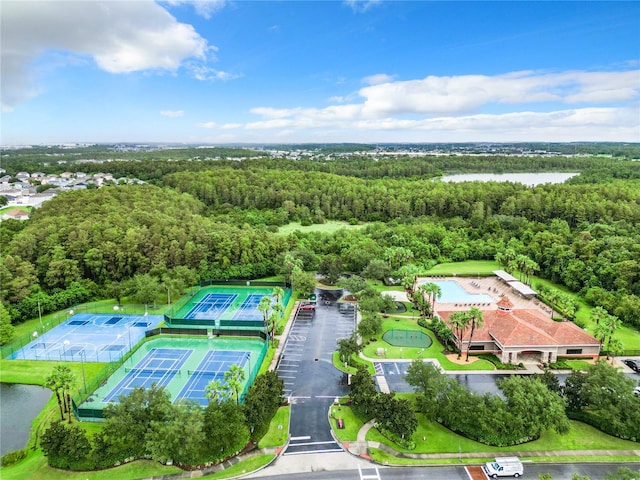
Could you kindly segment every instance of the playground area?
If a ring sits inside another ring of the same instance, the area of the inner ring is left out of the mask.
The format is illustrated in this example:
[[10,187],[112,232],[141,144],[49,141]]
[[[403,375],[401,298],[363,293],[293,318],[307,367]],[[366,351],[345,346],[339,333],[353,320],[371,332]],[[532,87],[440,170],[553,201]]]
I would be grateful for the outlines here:
[[84,420],[103,418],[102,411],[109,403],[118,403],[120,395],[128,395],[136,387],[147,388],[154,384],[165,388],[169,393],[173,402],[183,399],[196,402],[205,407],[210,401],[205,395],[207,385],[212,381],[218,381],[224,385],[224,374],[234,365],[241,366],[245,375],[240,393],[240,399],[257,374],[267,349],[267,344],[260,339],[214,338],[192,338],[160,337],[147,341],[109,377],[107,381],[91,394],[77,409],[78,416]]
[[146,331],[155,327],[163,320],[162,316],[156,315],[93,314],[86,312],[74,315],[59,325],[44,333],[34,331],[31,341],[11,354],[6,358],[13,359],[64,361],[110,362],[117,361],[143,338]]
[[[257,286],[235,286],[213,285],[201,288],[191,296],[184,297],[171,309],[165,315],[165,322],[171,326],[187,326],[216,329],[223,328],[264,328],[263,314],[257,309],[263,297],[269,297],[274,305],[277,301],[273,296],[273,287]],[[291,295],[291,289],[284,288],[284,298],[279,299],[285,306]]]

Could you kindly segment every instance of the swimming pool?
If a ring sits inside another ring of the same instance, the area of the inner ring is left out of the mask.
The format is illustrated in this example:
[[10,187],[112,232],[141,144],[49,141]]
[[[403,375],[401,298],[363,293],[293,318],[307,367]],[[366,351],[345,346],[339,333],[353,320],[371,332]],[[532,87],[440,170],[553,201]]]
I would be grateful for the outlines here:
[[478,293],[479,294],[473,294],[469,293],[457,282],[453,280],[434,280],[422,283],[434,283],[440,287],[442,295],[435,301],[441,303],[491,303],[496,301],[490,295]]

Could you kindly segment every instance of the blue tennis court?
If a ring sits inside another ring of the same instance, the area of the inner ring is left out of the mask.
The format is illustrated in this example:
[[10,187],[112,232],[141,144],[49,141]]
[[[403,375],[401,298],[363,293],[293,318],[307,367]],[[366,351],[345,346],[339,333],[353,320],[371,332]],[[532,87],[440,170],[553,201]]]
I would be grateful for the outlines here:
[[246,321],[262,320],[263,316],[261,312],[257,308],[260,302],[265,295],[259,294],[251,294],[246,297],[244,302],[239,307],[233,317],[233,320],[248,320]]
[[131,369],[125,369],[126,375],[105,397],[102,401],[105,403],[112,402],[117,402],[120,395],[128,395],[137,387],[141,387],[148,388],[155,384],[159,387],[164,387],[168,385],[175,376],[181,374],[180,369],[184,364],[189,356],[194,352],[190,349],[155,348],[149,352]]
[[236,294],[208,293],[185,315],[185,318],[194,319],[199,319],[218,320],[239,295]]
[[[244,368],[250,360],[252,354],[248,351],[230,351],[220,350],[218,351],[209,351],[194,371],[188,371],[189,378],[177,397],[186,399],[197,402],[204,406],[209,405],[209,400],[205,395],[207,385],[211,382],[217,380],[224,384],[224,374],[229,370],[232,365],[237,365]],[[250,372],[245,372],[245,378],[248,378]]]
[[44,333],[37,331],[33,332],[32,341],[6,358],[13,359],[65,361],[113,362],[117,360],[145,337],[145,332],[153,328],[163,320],[163,316],[153,315],[128,315],[119,312],[119,315],[80,313],[71,317],[66,321]]

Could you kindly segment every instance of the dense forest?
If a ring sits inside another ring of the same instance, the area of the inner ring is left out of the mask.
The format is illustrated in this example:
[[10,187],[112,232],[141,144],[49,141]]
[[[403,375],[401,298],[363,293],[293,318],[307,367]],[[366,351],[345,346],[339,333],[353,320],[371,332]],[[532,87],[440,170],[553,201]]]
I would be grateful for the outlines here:
[[[24,321],[35,296],[59,296],[64,292],[82,292],[81,298],[113,296],[114,288],[142,275],[150,275],[165,283],[172,275],[195,280],[213,278],[254,278],[281,273],[284,255],[296,257],[306,270],[314,271],[331,264],[345,272],[361,273],[373,261],[383,260],[387,249],[401,247],[409,250],[411,262],[426,270],[435,263],[473,259],[492,259],[508,250],[531,258],[540,266],[537,275],[561,283],[629,324],[640,325],[640,163],[621,157],[554,157],[438,156],[386,158],[355,156],[344,159],[292,159],[259,157],[230,160],[216,150],[188,149],[155,156],[149,152],[108,163],[55,165],[66,170],[100,171],[146,179],[150,184],[64,192],[35,211],[27,222],[3,221],[0,225],[0,295],[14,322]],[[582,173],[565,184],[530,187],[513,183],[445,183],[433,178],[445,172],[561,171]],[[284,237],[277,227],[296,220],[308,225],[330,220],[366,224],[359,230],[341,230],[334,234],[297,232]],[[3,169],[21,169],[39,157],[31,152],[29,162],[4,160]],[[65,297],[68,303],[79,299],[76,295]],[[228,155],[240,155],[243,151],[229,150]],[[38,170],[44,171],[42,154]]]

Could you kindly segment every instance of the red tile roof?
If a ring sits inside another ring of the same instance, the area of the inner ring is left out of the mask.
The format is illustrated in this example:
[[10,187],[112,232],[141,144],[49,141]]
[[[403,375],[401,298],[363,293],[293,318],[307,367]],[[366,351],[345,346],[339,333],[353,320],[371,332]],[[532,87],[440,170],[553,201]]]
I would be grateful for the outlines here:
[[[592,336],[571,322],[556,322],[547,317],[541,311],[534,310],[516,310],[509,312],[483,311],[484,325],[479,329],[475,330],[473,340],[479,342],[496,341],[501,347],[532,346],[570,346],[599,345],[598,341]],[[438,311],[440,315],[446,323],[453,312],[449,311]],[[466,330],[463,340],[468,342],[470,330]]]

